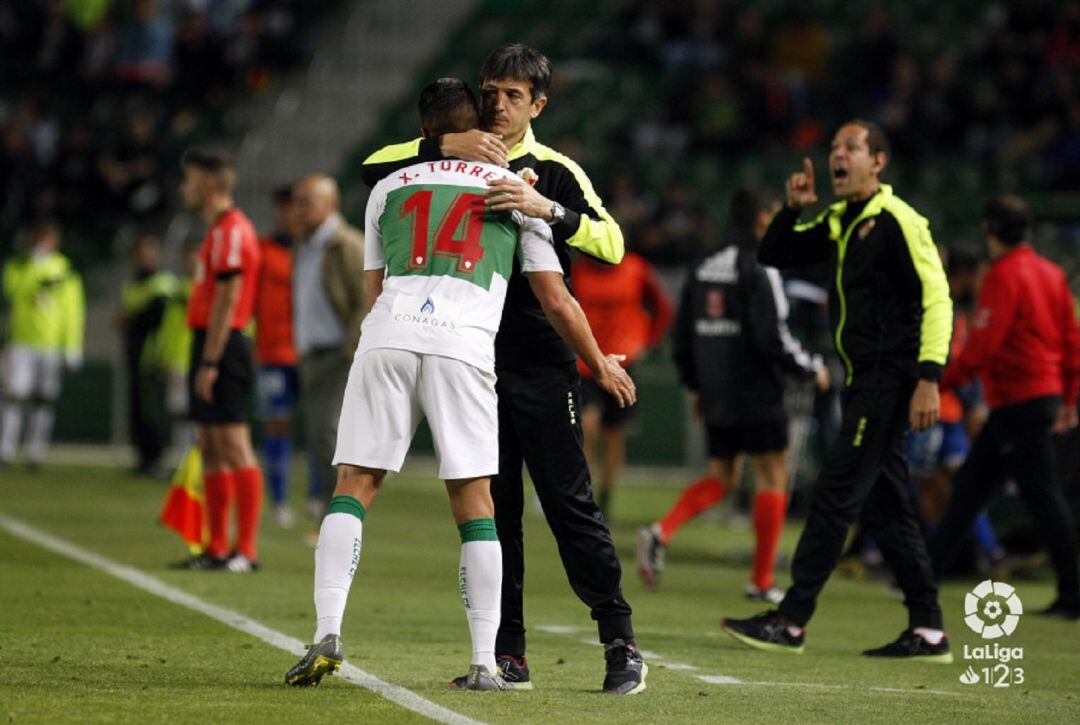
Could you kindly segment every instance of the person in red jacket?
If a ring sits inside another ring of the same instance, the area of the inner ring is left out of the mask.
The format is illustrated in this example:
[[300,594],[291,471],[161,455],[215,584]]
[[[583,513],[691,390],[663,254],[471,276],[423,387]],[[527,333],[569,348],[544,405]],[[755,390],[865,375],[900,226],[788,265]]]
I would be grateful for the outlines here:
[[292,198],[292,187],[287,185],[273,191],[274,231],[260,240],[263,262],[259,280],[254,313],[256,322],[255,351],[259,368],[257,376],[258,411],[264,422],[263,450],[268,484],[275,506],[275,519],[280,526],[287,528],[293,524],[293,514],[289,502],[289,476],[292,454],[292,415],[296,405],[298,389],[297,367],[298,357],[294,342],[292,318],[292,245],[300,234],[298,212]]
[[1077,397],[1080,392],[1080,332],[1066,278],[1061,268],[1038,255],[1026,241],[1030,215],[1024,202],[1016,196],[1001,196],[986,203],[982,222],[993,264],[985,277],[966,345],[956,361],[947,368],[941,382],[942,388],[954,388],[979,375],[991,412],[966,461],[955,477],[952,498],[930,549],[938,576],[948,565],[976,515],[1008,477],[1014,478],[1046,541],[1058,581],[1058,598],[1039,614],[1074,620],[1080,619],[1080,573],[1071,518],[1054,465],[1051,433],[1077,426]]
[[[664,290],[652,265],[639,255],[628,252],[619,265],[611,265],[581,256],[572,264],[572,281],[575,294],[589,322],[600,348],[606,353],[625,355],[624,366],[628,368],[649,349],[657,346],[670,326],[674,316],[673,304]],[[611,496],[625,460],[626,426],[633,416],[634,406],[622,407],[593,381],[591,372],[579,359],[578,366],[582,376],[581,409],[585,449],[590,469],[595,469],[597,444],[601,441],[603,446],[598,504],[604,515],[608,519]]]

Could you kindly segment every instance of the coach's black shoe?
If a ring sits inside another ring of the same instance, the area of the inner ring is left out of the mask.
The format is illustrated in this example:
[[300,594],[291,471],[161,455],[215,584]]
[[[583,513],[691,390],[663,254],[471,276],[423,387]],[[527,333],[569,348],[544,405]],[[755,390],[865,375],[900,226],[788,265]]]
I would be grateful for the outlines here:
[[518,658],[510,655],[497,655],[496,662],[499,672],[504,680],[513,686],[516,691],[530,691],[534,688],[531,681],[526,656]]
[[901,633],[897,640],[880,648],[863,651],[862,655],[869,657],[902,658],[916,658],[924,661],[942,664],[948,664],[953,662],[953,656],[950,650],[948,635],[943,636],[940,642],[935,645],[930,643],[911,629]]
[[317,686],[325,675],[331,675],[338,671],[343,661],[343,641],[339,635],[328,634],[318,643],[309,645],[306,653],[299,663],[289,670],[285,676],[285,685],[302,687],[309,686]]
[[228,563],[229,557],[217,557],[213,556],[208,553],[203,553],[178,562],[170,563],[169,568],[173,569],[197,571],[211,571],[224,570]]
[[648,672],[648,668],[635,644],[626,642],[621,639],[615,639],[610,643],[604,645],[604,655],[606,663],[606,674],[603,685],[603,692],[607,694],[627,695],[640,693],[646,689],[645,679]]
[[1036,615],[1060,619],[1067,621],[1080,621],[1080,606],[1074,607],[1070,607],[1061,603],[1060,600],[1057,600],[1048,607],[1044,609],[1033,611]]
[[[722,619],[720,625],[723,631],[736,640],[748,646],[764,651],[787,652],[799,654],[803,652],[805,630],[792,624],[776,610],[771,610],[747,619]],[[793,633],[791,629],[796,629],[798,633]]]

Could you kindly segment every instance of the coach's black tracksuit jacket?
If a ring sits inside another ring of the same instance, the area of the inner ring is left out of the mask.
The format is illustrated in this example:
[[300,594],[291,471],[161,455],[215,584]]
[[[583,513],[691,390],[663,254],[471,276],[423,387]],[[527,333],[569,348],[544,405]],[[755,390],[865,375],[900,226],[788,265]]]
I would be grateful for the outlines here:
[[785,419],[783,378],[785,374],[801,379],[812,379],[822,363],[821,358],[807,354],[790,334],[786,324],[787,308],[779,273],[758,263],[756,259],[757,240],[749,233],[732,238],[728,246],[690,265],[673,331],[674,357],[682,383],[700,394],[701,407],[706,423],[716,426],[741,426]]
[[819,593],[838,562],[850,526],[858,520],[877,543],[904,594],[910,627],[943,628],[934,575],[920,526],[908,489],[906,446],[910,405],[917,377],[937,381],[947,360],[952,324],[952,307],[945,275],[926,220],[885,186],[864,202],[833,204],[811,222],[799,225],[797,210],[784,209],[773,219],[757,256],[762,263],[782,268],[825,261],[834,280],[829,303],[834,342],[847,371],[839,435],[826,456],[813,490],[806,523],[792,562],[792,584],[779,607],[780,614],[803,626],[813,615]]

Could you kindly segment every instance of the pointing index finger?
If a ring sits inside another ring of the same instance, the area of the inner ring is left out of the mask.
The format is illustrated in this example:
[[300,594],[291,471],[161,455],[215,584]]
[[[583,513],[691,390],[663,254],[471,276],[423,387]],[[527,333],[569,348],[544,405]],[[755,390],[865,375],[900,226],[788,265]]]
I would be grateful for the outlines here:
[[808,157],[804,157],[803,162],[803,171],[806,175],[810,183],[813,183],[814,173],[813,164],[812,160]]

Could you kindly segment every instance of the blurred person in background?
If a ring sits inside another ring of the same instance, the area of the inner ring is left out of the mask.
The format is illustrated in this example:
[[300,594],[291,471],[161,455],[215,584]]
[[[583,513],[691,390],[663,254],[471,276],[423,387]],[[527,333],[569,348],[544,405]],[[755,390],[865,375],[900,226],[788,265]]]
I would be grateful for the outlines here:
[[198,265],[200,245],[196,243],[187,243],[183,250],[183,275],[178,279],[173,293],[166,302],[158,337],[158,354],[166,376],[166,408],[171,420],[172,438],[171,443],[174,453],[182,456],[196,441],[195,431],[188,417],[190,406],[189,393],[187,380],[192,356],[193,333],[187,324],[187,312],[194,284],[194,278]]
[[[977,435],[989,413],[979,380],[973,380],[960,388],[941,390],[941,417],[936,425],[926,430],[912,433],[909,437],[909,468],[923,519],[929,533],[935,531],[948,503],[953,478],[970,452],[972,435]],[[947,276],[954,305],[954,330],[950,348],[950,362],[958,359],[967,341],[971,315],[978,289],[980,261],[977,256],[961,249],[950,249],[945,258]],[[1002,560],[1004,555],[987,513],[984,509],[976,518],[972,530],[983,570]]]
[[292,415],[296,405],[298,388],[296,351],[292,321],[292,247],[299,233],[299,222],[291,186],[284,186],[273,191],[274,231],[260,240],[263,261],[255,307],[256,332],[255,337],[256,359],[259,365],[257,387],[259,403],[258,410],[264,425],[264,459],[268,484],[275,508],[276,522],[283,527],[292,527],[293,515],[289,500],[289,480],[292,458]]
[[160,357],[160,340],[165,310],[177,291],[178,281],[172,273],[161,269],[161,242],[154,234],[142,234],[137,239],[132,251],[133,273],[122,285],[120,326],[123,332],[125,366],[128,377],[129,437],[137,452],[136,473],[155,477],[160,474],[161,457],[167,446],[168,423],[165,368]]
[[1014,478],[1039,531],[1043,534],[1057,578],[1058,597],[1038,614],[1070,620],[1080,620],[1080,574],[1073,523],[1054,464],[1051,434],[1077,427],[1077,399],[1080,394],[1080,331],[1071,294],[1063,270],[1037,254],[1027,241],[1031,218],[1027,205],[1016,196],[999,196],[987,202],[982,213],[983,228],[992,263],[984,279],[967,342],[942,379],[943,388],[964,385],[977,375],[983,384],[991,413],[954,481],[952,496],[932,545],[935,570],[940,574],[948,565],[973,521],[1008,477]]
[[731,201],[732,233],[723,247],[691,265],[680,303],[674,333],[674,356],[681,380],[691,392],[694,417],[706,426],[708,445],[708,475],[688,487],[662,520],[638,531],[636,550],[638,575],[649,589],[657,588],[670,540],[683,524],[723,499],[741,478],[743,454],[750,456],[755,476],[753,519],[756,540],[752,577],[745,591],[750,600],[777,603],[784,594],[773,581],[776,553],[787,511],[789,474],[788,460],[789,420],[784,405],[784,376],[816,382],[820,390],[829,388],[829,376],[820,356],[807,354],[787,331],[787,306],[778,271],[757,263],[757,246],[780,204],[773,196],[743,188],[735,192]]
[[[571,275],[575,295],[602,350],[615,351],[625,356],[623,365],[630,374],[633,364],[659,345],[671,324],[674,314],[673,306],[652,265],[639,255],[628,252],[619,265],[612,265],[582,255],[572,264]],[[578,369],[582,377],[580,403],[586,456],[591,470],[600,469],[600,485],[597,491],[598,504],[605,518],[610,519],[611,498],[625,462],[627,427],[633,417],[636,406],[619,407],[618,402],[597,385],[587,365],[579,358]],[[602,456],[597,466],[597,446],[602,447]]]
[[[202,459],[210,542],[205,552],[180,564],[191,570],[227,570],[239,574],[258,570],[257,543],[263,496],[263,476],[251,444],[249,403],[254,382],[254,367],[250,340],[243,332],[251,322],[262,257],[254,227],[234,201],[236,174],[232,157],[222,152],[192,148],[183,155],[181,192],[187,210],[198,213],[209,226],[200,250],[188,312],[188,324],[194,332],[189,373],[191,418],[196,424]],[[234,546],[229,545],[229,521],[234,498],[236,503],[237,522]]]
[[81,278],[67,257],[60,253],[61,229],[57,223],[47,219],[36,224],[31,231],[30,249],[13,257],[4,264],[2,275],[3,296],[8,310],[7,343],[3,361],[4,392],[3,413],[0,423],[0,466],[14,463],[22,437],[24,414],[29,411],[29,422],[24,451],[25,463],[33,469],[41,465],[47,450],[55,418],[54,407],[59,396],[63,370],[75,371],[81,367],[85,321],[85,302]]
[[930,233],[929,222],[880,180],[891,155],[887,137],[876,124],[858,119],[844,123],[833,137],[829,158],[830,181],[837,200],[808,223],[797,221],[803,208],[818,202],[812,160],[804,157],[803,170],[788,177],[785,206],[773,219],[759,248],[759,261],[782,268],[827,262],[835,285],[828,300],[837,351],[846,368],[841,430],[813,486],[809,512],[791,564],[792,584],[777,608],[746,619],[725,618],[720,626],[735,639],[759,650],[800,652],[821,591],[838,564],[850,526],[860,519],[896,576],[909,616],[908,626],[892,643],[862,652],[864,656],[917,659],[945,664],[953,659],[943,622],[937,587],[919,518],[909,492],[906,433],[925,429],[937,422],[940,407],[938,382],[947,359],[952,329],[952,305],[940,255]]
[[310,500],[309,513],[318,521],[333,491],[338,476],[332,463],[337,437],[338,412],[352,360],[360,338],[360,327],[367,310],[364,289],[363,257],[364,245],[363,233],[347,223],[339,211],[340,197],[337,183],[329,175],[313,174],[300,180],[292,191],[301,237],[293,247],[292,292],[292,315],[296,352],[299,356],[299,374],[312,492],[319,492]]

